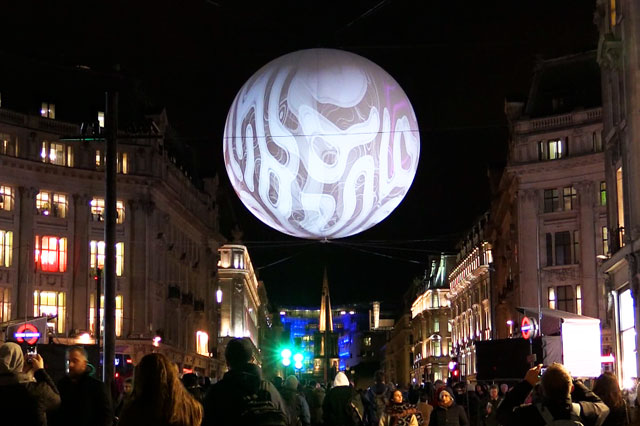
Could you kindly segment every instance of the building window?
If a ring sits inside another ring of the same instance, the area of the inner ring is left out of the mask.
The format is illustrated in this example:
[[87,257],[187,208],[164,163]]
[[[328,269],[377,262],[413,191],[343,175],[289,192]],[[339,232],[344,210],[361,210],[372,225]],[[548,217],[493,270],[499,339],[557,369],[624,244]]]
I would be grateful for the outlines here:
[[573,244],[572,255],[573,263],[577,264],[580,263],[580,231],[576,230],[575,229],[572,233],[573,239]]
[[4,133],[0,133],[0,154],[4,155],[13,156],[18,156],[18,144],[17,137]]
[[100,150],[96,150],[95,162],[96,166],[97,167],[98,167],[102,166],[103,162],[103,159],[101,155],[101,151]]
[[440,330],[439,323],[439,319],[437,318],[435,318],[433,324],[433,331],[434,333],[438,333]]
[[557,298],[557,309],[563,311],[575,313],[573,292],[573,288],[570,284],[565,286],[558,286],[556,290]]
[[554,243],[555,251],[555,264],[560,265],[571,264],[571,237],[569,231],[563,231],[561,232],[555,233],[555,245]]
[[68,203],[66,195],[55,193],[39,192],[36,197],[36,210],[38,215],[51,216],[61,218],[65,218],[67,213]]
[[609,252],[609,247],[608,238],[609,240],[608,233],[608,229],[605,225],[601,228],[602,230],[602,244],[603,250],[602,254],[606,256]]
[[540,160],[554,160],[562,158],[566,155],[566,142],[561,139],[552,139],[554,140],[542,141],[539,142],[539,156]]
[[576,285],[576,312],[578,315],[582,315],[582,300],[581,289],[581,285],[577,284],[579,285]]
[[37,317],[44,316],[51,317],[55,317],[56,325],[56,332],[60,334],[64,333],[65,329],[65,315],[66,309],[65,296],[65,292],[45,291],[36,290],[34,293],[34,316]]
[[616,26],[617,20],[616,0],[610,0],[610,6],[609,10],[610,14],[610,25],[612,29]]
[[[115,322],[116,336],[122,336],[123,312],[123,300],[122,295],[117,295],[115,299],[115,303],[116,307],[115,312]],[[89,319],[89,325],[91,333],[95,336],[95,293],[93,293],[90,298]],[[104,297],[105,296],[101,295],[100,300],[100,328],[102,332],[104,329]]]
[[574,186],[568,187],[563,187],[563,202],[565,211],[571,210],[577,207],[576,201],[577,199],[577,192]]
[[[93,198],[90,203],[91,211],[91,215],[92,221],[97,221],[101,222],[105,220],[104,214],[105,204],[105,200],[102,198]],[[123,201],[116,201],[116,223],[121,225],[124,221],[125,215],[125,207]]]
[[370,336],[366,336],[368,337],[364,337],[364,345],[368,347],[371,346],[372,343],[371,338]]
[[47,163],[64,166],[73,167],[73,150],[71,146],[66,146],[62,143],[43,141],[40,155],[43,163]]
[[196,334],[196,352],[201,355],[207,356],[209,355],[208,342],[209,338],[208,333],[207,333],[203,331],[197,331]]
[[560,210],[559,195],[559,191],[556,189],[544,189],[544,213],[559,211]]
[[12,265],[13,245],[13,232],[9,231],[0,230],[0,267],[9,267]]
[[[105,242],[93,240],[90,243],[90,268],[94,269],[98,268],[103,270],[105,259]],[[122,276],[124,263],[124,243],[120,242],[116,244],[116,276]]]
[[565,265],[579,262],[579,235],[578,231],[562,231],[554,234],[548,233],[546,235],[546,266],[561,265]]
[[128,174],[129,170],[128,163],[128,157],[127,153],[122,153],[118,152],[117,157],[117,173]]
[[66,272],[67,256],[67,239],[53,236],[36,236],[35,245],[35,258],[36,268],[45,272]]
[[53,119],[55,119],[55,104],[47,102],[42,102],[41,105],[41,109],[40,113],[42,117]]
[[556,309],[556,298],[555,291],[554,287],[549,287],[548,290],[548,307],[551,309]]
[[432,341],[432,356],[439,357],[442,355],[441,348],[441,342],[439,338],[439,336],[435,336],[433,340]]
[[600,184],[600,196],[599,198],[601,207],[602,206],[606,206],[607,202],[606,182],[605,181],[601,181]]
[[[617,207],[617,211],[618,227],[623,229],[624,225],[624,214],[623,177],[623,171],[621,166],[616,172],[616,189]],[[623,246],[623,241],[620,241],[620,245]]]
[[14,196],[13,189],[8,186],[4,186],[0,185],[0,210],[10,211],[13,210],[14,202]]
[[98,120],[99,128],[102,129],[105,127],[105,113],[101,111],[99,111],[98,114]]
[[619,357],[622,365],[622,381],[624,389],[629,389],[636,384],[634,382],[637,375],[636,346],[635,305],[630,289],[626,289],[619,294],[618,299],[619,324],[621,349],[621,353]]
[[601,132],[597,131],[599,132],[594,132],[592,133],[593,151],[596,152],[600,152],[603,150]]
[[8,322],[11,318],[11,292],[10,288],[4,288],[0,287],[0,323]]

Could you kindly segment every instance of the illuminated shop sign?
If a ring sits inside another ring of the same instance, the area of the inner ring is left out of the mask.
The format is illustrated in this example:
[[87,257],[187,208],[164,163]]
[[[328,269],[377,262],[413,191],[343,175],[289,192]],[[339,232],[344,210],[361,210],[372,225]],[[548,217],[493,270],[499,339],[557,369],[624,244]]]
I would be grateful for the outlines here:
[[26,323],[19,326],[16,331],[13,335],[17,342],[21,343],[25,342],[30,345],[35,345],[38,341],[41,335],[36,326],[30,323]]

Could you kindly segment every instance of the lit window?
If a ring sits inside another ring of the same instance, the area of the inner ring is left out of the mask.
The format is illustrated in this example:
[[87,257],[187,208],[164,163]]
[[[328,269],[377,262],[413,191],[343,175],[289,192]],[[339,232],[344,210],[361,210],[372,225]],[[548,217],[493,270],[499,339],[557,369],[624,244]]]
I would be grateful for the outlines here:
[[105,113],[101,111],[99,111],[98,114],[98,120],[99,126],[101,129],[105,127]]
[[67,254],[67,239],[53,236],[36,236],[35,245],[35,261],[37,269],[46,272],[66,272]]
[[4,133],[0,133],[0,154],[5,155],[14,156],[18,156],[18,151],[17,138],[9,134]]
[[544,189],[544,213],[558,211],[560,210],[559,195],[559,191],[556,189]]
[[66,217],[68,202],[66,195],[55,193],[39,192],[36,197],[36,210],[39,215],[50,216],[62,218]]
[[[623,171],[621,166],[616,172],[616,189],[617,207],[617,211],[618,227],[623,229],[624,225],[624,213],[623,180]],[[623,246],[625,242],[621,240],[619,245]]]
[[555,140],[541,141],[539,143],[539,156],[540,160],[554,160],[562,158],[566,155],[566,141],[559,139],[553,139]]
[[55,317],[57,334],[64,333],[65,329],[65,315],[66,309],[65,296],[65,292],[43,291],[36,290],[34,293],[34,316],[37,317],[44,316],[51,317]]
[[4,186],[0,185],[0,210],[10,211],[13,210],[14,202],[14,196],[13,189],[8,186]]
[[581,289],[581,285],[576,285],[576,312],[578,315],[582,315],[582,302]]
[[128,168],[128,157],[127,153],[118,153],[117,158],[117,173],[128,174],[129,169]]
[[203,331],[197,331],[196,334],[196,352],[201,355],[207,356],[209,355],[208,342],[209,338],[208,333],[207,333]]
[[608,229],[606,226],[602,227],[602,244],[603,250],[602,254],[607,255],[609,252],[609,247],[608,238],[609,240],[608,233]]
[[53,119],[55,119],[55,104],[46,102],[42,102],[41,105],[41,110],[40,112],[42,117]]
[[368,336],[364,338],[364,345],[367,346],[371,346],[372,342],[372,340],[370,336]]
[[610,6],[609,10],[610,14],[610,24],[611,28],[615,27],[617,22],[617,19],[616,0],[610,0]]
[[68,164],[68,162],[72,157],[71,151],[71,147],[67,150],[65,149],[65,145],[61,143],[57,143],[45,141],[43,141],[40,155],[42,162],[65,166],[66,165],[72,166],[72,164]]
[[434,333],[436,333],[440,331],[439,322],[438,318],[435,318],[434,321],[433,325],[433,329]]
[[555,290],[553,287],[549,287],[548,290],[548,307],[551,309],[556,309],[556,301]]
[[[97,268],[103,269],[105,260],[105,242],[93,240],[90,243],[90,268],[94,269]],[[124,243],[120,242],[116,244],[116,276],[122,276],[123,272],[124,258]]]
[[96,167],[100,167],[103,163],[103,159],[101,155],[101,151],[100,150],[96,150],[95,162],[96,166]]
[[11,319],[11,290],[8,288],[4,288],[0,287],[0,323],[6,322]]
[[0,267],[9,267],[12,265],[13,243],[13,232],[9,231],[0,230]]
[[573,293],[573,288],[570,284],[565,286],[558,286],[556,290],[557,292],[557,309],[568,312],[575,312],[574,300]]
[[607,202],[606,182],[605,181],[601,181],[600,184],[600,198],[599,196],[600,201],[600,205],[605,206],[606,206]]
[[[93,198],[90,203],[91,211],[91,217],[93,221],[98,221],[102,222],[105,218],[104,214],[105,204],[105,200],[102,198]],[[125,215],[125,209],[123,201],[116,201],[116,223],[121,225],[124,221]]]
[[432,356],[438,357],[442,355],[441,350],[441,343],[439,339],[436,339],[432,340]]
[[577,199],[577,192],[575,187],[571,186],[563,188],[563,195],[564,211],[571,210],[577,207],[576,201]]
[[[115,299],[115,303],[116,307],[115,312],[115,320],[116,336],[122,336],[123,310],[123,300],[122,295],[117,295]],[[95,335],[95,293],[93,293],[90,298],[89,319],[89,325],[91,333]],[[105,296],[101,295],[100,300],[100,327],[101,331],[104,331],[104,297]]]

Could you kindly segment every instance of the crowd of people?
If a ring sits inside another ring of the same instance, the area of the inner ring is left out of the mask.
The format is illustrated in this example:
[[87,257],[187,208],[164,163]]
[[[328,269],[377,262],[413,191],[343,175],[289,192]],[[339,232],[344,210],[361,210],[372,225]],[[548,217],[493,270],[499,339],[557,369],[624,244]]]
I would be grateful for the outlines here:
[[477,384],[435,382],[404,388],[386,383],[383,371],[375,372],[375,383],[366,389],[357,389],[346,372],[338,372],[328,387],[314,381],[301,383],[295,375],[266,381],[259,366],[253,363],[253,351],[246,339],[233,339],[226,346],[225,357],[229,370],[218,383],[201,382],[195,374],[184,374],[181,379],[174,363],[160,353],[146,354],[135,367],[134,376],[123,381],[123,393],[114,398],[102,382],[93,377],[87,354],[82,347],[71,347],[67,354],[68,374],[55,384],[44,368],[44,361],[40,355],[25,356],[20,346],[14,343],[0,344],[0,424],[8,426],[68,426],[217,426],[264,425],[273,426],[536,426],[559,424],[578,426],[624,426],[634,424],[635,416],[623,394],[614,375],[607,372],[596,379],[591,389],[579,380],[574,380],[562,364],[553,364],[541,375],[541,365],[531,368],[522,380],[510,387],[506,384]]

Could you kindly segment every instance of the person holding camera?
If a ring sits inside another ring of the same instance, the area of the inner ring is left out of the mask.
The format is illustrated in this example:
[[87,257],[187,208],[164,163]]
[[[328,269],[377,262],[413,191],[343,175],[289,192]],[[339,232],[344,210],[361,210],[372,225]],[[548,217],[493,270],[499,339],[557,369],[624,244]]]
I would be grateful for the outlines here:
[[37,354],[28,357],[26,363],[21,347],[15,343],[10,342],[0,345],[0,414],[0,423],[4,426],[47,426],[46,413],[58,407],[61,401],[58,391],[53,381],[44,369],[44,362],[41,356]]
[[[555,424],[568,424],[590,426],[601,426],[609,412],[609,410],[605,403],[579,380],[573,380],[569,372],[562,364],[554,363],[541,375],[542,364],[528,370],[523,381],[517,384],[506,394],[504,399],[497,409],[497,421],[503,426],[538,426]],[[540,380],[542,387],[542,401],[530,404],[523,404],[528,395],[536,385]]]

